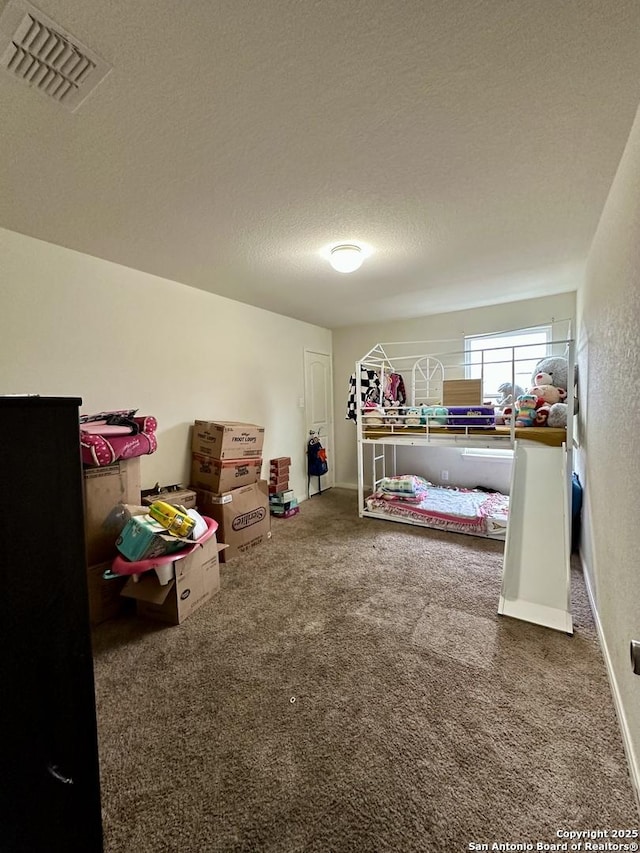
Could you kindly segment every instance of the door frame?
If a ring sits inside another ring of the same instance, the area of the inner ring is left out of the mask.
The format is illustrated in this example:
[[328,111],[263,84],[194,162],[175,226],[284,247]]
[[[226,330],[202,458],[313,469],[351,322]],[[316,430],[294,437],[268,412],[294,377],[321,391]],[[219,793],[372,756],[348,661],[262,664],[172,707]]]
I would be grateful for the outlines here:
[[[310,422],[308,417],[309,407],[309,389],[307,381],[307,361],[309,355],[319,355],[329,358],[329,399],[328,403],[330,416],[329,439],[330,455],[328,459],[329,465],[328,478],[328,483],[324,488],[332,488],[335,484],[335,455],[334,394],[333,359],[332,352],[328,352],[318,348],[304,347],[303,354],[304,403],[304,432],[305,450],[309,437]],[[305,473],[306,471],[306,451],[305,453]],[[326,447],[327,442],[323,442]]]

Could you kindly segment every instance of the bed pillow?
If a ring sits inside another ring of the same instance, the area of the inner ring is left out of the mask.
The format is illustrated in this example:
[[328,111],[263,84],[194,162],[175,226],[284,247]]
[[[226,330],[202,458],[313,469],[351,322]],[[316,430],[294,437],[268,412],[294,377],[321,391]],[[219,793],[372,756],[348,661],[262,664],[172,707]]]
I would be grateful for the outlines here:
[[397,494],[415,494],[432,485],[429,481],[417,475],[399,475],[401,476],[387,477],[383,478],[379,484],[379,490],[386,493]]

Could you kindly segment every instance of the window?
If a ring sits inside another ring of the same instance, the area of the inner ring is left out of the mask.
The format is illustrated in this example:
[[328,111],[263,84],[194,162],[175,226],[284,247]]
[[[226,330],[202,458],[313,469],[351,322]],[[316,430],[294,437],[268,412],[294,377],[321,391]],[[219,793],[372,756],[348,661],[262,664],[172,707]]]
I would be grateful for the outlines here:
[[532,373],[538,361],[551,354],[552,326],[544,326],[497,334],[465,337],[465,374],[467,379],[482,379],[483,400],[495,402],[502,396],[498,389],[504,383],[514,383],[525,390],[529,387]]
[[464,460],[478,461],[479,460],[497,462],[512,463],[514,452],[510,449],[484,448],[477,448],[466,448],[461,451],[461,458]]

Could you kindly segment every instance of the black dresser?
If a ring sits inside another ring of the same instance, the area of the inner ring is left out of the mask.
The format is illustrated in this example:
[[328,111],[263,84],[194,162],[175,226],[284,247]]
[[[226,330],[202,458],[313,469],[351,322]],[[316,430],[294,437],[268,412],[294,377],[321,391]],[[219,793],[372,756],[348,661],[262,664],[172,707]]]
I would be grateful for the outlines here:
[[0,397],[0,481],[2,485],[0,565],[0,721],[0,852],[5,853],[99,853],[103,850],[94,685],[87,594],[83,514],[82,473],[79,442],[79,398]]

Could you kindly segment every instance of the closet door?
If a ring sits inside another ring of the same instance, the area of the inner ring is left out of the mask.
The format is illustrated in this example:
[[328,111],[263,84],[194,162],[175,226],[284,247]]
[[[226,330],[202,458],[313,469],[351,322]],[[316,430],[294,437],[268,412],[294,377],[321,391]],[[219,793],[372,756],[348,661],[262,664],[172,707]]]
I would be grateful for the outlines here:
[[3,486],[2,526],[3,532],[0,562],[2,646],[0,671],[2,691],[0,718],[3,722],[0,755],[2,778],[0,797],[0,849],[5,853],[102,853],[102,839],[95,703],[86,578],[81,467],[78,424],[80,399],[0,396],[0,468]]
[[312,477],[308,485],[309,497],[334,485],[335,460],[333,450],[333,398],[332,363],[330,354],[304,350],[305,381],[305,414],[307,430],[305,446],[311,430],[317,434],[327,454],[329,469],[327,473],[320,478]]

